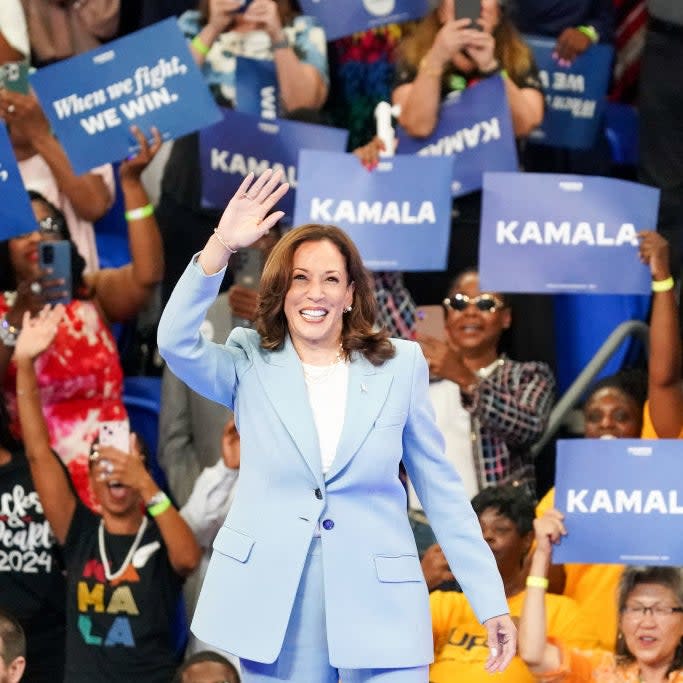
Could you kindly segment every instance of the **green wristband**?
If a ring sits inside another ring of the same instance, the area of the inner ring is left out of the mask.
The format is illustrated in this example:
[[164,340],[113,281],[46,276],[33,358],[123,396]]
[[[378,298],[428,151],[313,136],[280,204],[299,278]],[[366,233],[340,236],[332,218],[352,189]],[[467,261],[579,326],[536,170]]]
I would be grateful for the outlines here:
[[171,500],[165,493],[163,499],[159,502],[147,507],[148,514],[152,517],[157,517],[168,509],[171,505]]
[[599,34],[593,26],[578,26],[576,29],[590,39],[594,44],[599,42]]
[[206,56],[210,50],[209,46],[206,45],[201,39],[199,34],[192,39],[191,44],[194,49],[203,56]]
[[154,206],[150,203],[142,207],[137,208],[126,211],[124,215],[127,222],[144,219],[154,214]]

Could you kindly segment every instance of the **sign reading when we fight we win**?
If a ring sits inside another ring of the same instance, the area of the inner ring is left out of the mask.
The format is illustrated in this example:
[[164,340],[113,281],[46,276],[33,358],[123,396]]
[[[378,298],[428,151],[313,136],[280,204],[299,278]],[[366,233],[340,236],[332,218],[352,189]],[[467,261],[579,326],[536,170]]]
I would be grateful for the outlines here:
[[138,151],[139,145],[129,128],[136,124],[146,135],[154,125],[165,141],[199,129],[220,120],[221,114],[191,54],[175,19],[171,18],[87,52],[40,69],[30,76],[31,83],[56,134],[65,149],[76,172],[83,173],[98,165],[122,159]]
[[564,513],[567,533],[553,553],[555,562],[647,564],[679,566],[683,564],[683,539],[679,531],[683,514],[683,462],[680,455],[680,440],[604,439],[558,440],[557,449],[555,507]]
[[638,259],[638,232],[656,227],[659,196],[659,190],[636,183],[603,177],[521,173],[486,173],[484,177],[480,247],[480,276],[483,289],[494,291],[542,293],[650,294],[650,270]]

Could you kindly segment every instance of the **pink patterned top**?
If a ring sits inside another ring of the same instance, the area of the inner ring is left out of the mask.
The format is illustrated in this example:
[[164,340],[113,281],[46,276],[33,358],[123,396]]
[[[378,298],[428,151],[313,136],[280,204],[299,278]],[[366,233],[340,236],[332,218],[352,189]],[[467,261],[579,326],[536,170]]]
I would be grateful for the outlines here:
[[[92,300],[74,300],[68,305],[54,342],[35,362],[44,415],[47,422],[51,444],[67,467],[80,497],[91,508],[95,507],[88,479],[88,457],[91,445],[97,436],[100,421],[126,419],[126,411],[122,401],[123,374],[115,340]],[[14,432],[20,437],[16,401],[16,366],[13,361],[8,369],[3,388]],[[6,298],[0,298],[0,316],[7,311],[8,303]]]

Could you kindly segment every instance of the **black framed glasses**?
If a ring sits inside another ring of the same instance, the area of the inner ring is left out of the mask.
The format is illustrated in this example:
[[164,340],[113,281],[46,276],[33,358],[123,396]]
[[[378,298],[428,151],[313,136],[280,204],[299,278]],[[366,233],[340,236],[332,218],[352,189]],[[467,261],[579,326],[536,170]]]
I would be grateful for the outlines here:
[[505,307],[504,301],[492,294],[484,293],[472,298],[462,293],[456,293],[453,297],[447,298],[442,301],[443,305],[455,311],[462,312],[466,310],[469,305],[474,305],[479,311],[487,313],[492,313]]
[[679,606],[669,606],[657,604],[648,606],[642,605],[625,605],[623,609],[624,616],[633,619],[643,619],[648,612],[655,618],[663,618],[668,617],[676,613],[683,613],[683,607]]

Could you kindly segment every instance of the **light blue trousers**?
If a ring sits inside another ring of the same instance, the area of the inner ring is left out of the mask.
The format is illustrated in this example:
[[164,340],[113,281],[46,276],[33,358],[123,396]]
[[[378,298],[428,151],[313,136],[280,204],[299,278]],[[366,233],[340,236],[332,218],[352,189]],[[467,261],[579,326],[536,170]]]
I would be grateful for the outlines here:
[[428,666],[393,669],[335,669],[329,662],[324,606],[324,589],[320,538],[313,538],[293,607],[281,652],[277,660],[271,665],[240,659],[243,683],[273,683],[277,681],[288,681],[294,683],[338,683],[340,679],[344,683],[428,683]]

